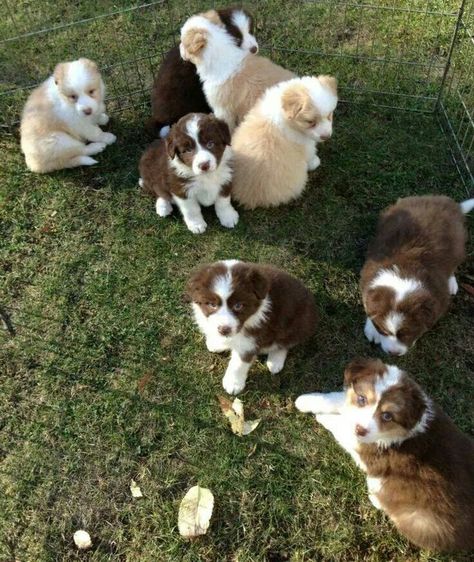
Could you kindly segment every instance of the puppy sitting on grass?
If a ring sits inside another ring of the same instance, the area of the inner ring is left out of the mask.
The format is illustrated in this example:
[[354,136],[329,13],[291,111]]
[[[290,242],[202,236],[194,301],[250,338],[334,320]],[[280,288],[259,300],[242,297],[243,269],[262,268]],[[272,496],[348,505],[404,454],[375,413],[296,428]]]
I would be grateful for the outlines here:
[[82,58],[75,61],[57,64],[53,75],[32,92],[27,101],[23,111],[21,123],[21,146],[28,167],[32,172],[44,173],[56,170],[96,164],[96,160],[91,157],[103,151],[106,146],[116,141],[115,135],[102,131],[99,125],[105,125],[109,119],[105,112],[104,96],[105,92],[104,84],[96,64],[90,60]]

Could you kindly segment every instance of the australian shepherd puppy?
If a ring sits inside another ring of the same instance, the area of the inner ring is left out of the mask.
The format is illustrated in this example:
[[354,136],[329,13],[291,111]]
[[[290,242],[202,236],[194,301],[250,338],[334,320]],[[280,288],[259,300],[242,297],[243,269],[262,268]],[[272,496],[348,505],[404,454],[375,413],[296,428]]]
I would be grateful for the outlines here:
[[104,84],[96,64],[88,59],[82,58],[76,61],[57,64],[53,75],[31,93],[24,108],[21,123],[21,147],[24,152],[27,166],[32,171],[42,173],[65,168],[97,164],[96,160],[91,157],[103,151],[106,145],[116,142],[116,137],[111,133],[102,131],[99,125],[104,125],[108,122],[104,102],[105,91]]
[[267,89],[277,83],[294,77],[293,73],[273,63],[268,59],[250,54],[249,50],[245,50],[239,47],[232,36],[221,26],[202,16],[193,16],[187,20],[181,30],[180,52],[183,59],[193,63],[202,82],[206,98],[216,116],[226,121],[232,131]]
[[331,138],[333,127],[333,113],[337,104],[337,84],[335,78],[327,76],[297,78],[283,82],[267,90],[264,96],[248,114],[235,132],[232,142],[234,153],[234,196],[245,208],[268,207],[282,204],[298,197],[304,189],[308,175],[308,170],[315,170],[321,163],[316,151],[316,144]]
[[377,359],[358,359],[349,364],[344,373],[344,392],[306,394],[299,397],[294,404],[301,411],[316,414],[317,421],[330,431],[341,446],[350,454],[361,469],[366,473],[369,498],[375,507],[384,511],[391,519],[401,533],[419,547],[437,550],[457,550],[474,548],[474,441],[460,431],[442,411],[408,375],[395,366],[387,365]]
[[458,287],[454,272],[465,258],[466,231],[464,214],[474,208],[474,198],[459,204],[444,196],[421,196],[404,198],[383,212],[379,220],[375,237],[369,246],[366,262],[362,270],[360,283],[364,307],[367,315],[365,334],[368,339],[380,345],[385,352],[402,356],[427,330],[431,328],[446,311],[450,302],[450,296],[457,293]]
[[196,234],[203,233],[207,226],[201,212],[201,205],[206,206],[214,205],[216,213],[222,225],[231,229],[238,223],[238,214],[231,204],[232,170],[231,163],[232,155],[229,129],[225,122],[217,119],[211,114],[192,113],[182,118],[173,125],[167,138],[156,141],[147,148],[140,161],[139,167],[140,175],[140,186],[147,192],[156,197],[156,211],[162,218],[172,213],[172,203],[178,206],[189,230]]
[[[148,129],[155,135],[159,133],[164,137],[168,133],[170,125],[176,122],[182,117],[191,112],[198,112],[207,113],[211,112],[202,88],[202,84],[193,63],[182,59],[178,45],[166,53],[154,81],[151,97],[152,103],[152,119],[148,124]],[[216,10],[212,10],[200,15],[224,30],[237,47],[244,51],[254,54],[258,52],[258,44],[253,34],[253,18],[247,10],[235,7]]]
[[314,333],[316,322],[316,310],[313,295],[300,281],[286,273],[271,266],[243,262],[236,260],[226,260],[201,267],[190,278],[187,288],[187,294],[192,303],[196,323],[204,334],[208,350],[215,353],[231,350],[231,358],[222,382],[225,390],[230,394],[237,394],[243,391],[251,364],[258,354],[268,354],[267,366],[272,374],[282,371],[289,349],[309,338]]

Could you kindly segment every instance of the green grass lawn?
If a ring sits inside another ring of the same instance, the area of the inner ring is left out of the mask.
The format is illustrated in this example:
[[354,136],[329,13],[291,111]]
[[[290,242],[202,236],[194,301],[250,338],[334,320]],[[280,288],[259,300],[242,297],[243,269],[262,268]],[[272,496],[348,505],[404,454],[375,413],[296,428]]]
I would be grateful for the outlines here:
[[[364,315],[358,290],[358,275],[380,211],[399,197],[439,192],[460,200],[468,197],[452,163],[444,135],[433,117],[342,103],[337,112],[334,138],[321,149],[322,166],[312,175],[304,196],[292,205],[272,210],[242,211],[239,225],[231,232],[221,227],[211,208],[204,212],[209,231],[199,237],[191,234],[178,214],[159,220],[152,201],[137,191],[137,162],[148,140],[141,133],[147,110],[115,112],[109,127],[120,139],[99,156],[98,166],[41,176],[26,171],[15,127],[0,133],[0,305],[9,310],[17,335],[0,332],[0,560],[30,562],[83,560],[140,562],[429,561],[468,561],[461,555],[435,555],[413,548],[368,501],[364,476],[313,418],[297,413],[292,402],[303,391],[339,389],[345,364],[355,355],[384,356],[363,338]],[[249,418],[262,417],[261,425],[245,439],[231,434],[216,397],[225,394],[220,383],[228,358],[208,353],[182,297],[187,276],[197,264],[230,257],[272,263],[301,278],[315,293],[321,319],[313,340],[291,352],[282,374],[272,377],[262,361],[255,364],[242,398]],[[474,298],[461,288],[448,313],[407,355],[392,361],[410,371],[464,431],[473,433]],[[216,499],[209,534],[190,543],[180,538],[176,525],[180,498],[195,484],[210,488]],[[461,283],[473,284],[473,220],[471,216],[469,257],[457,277]],[[93,549],[79,553],[71,540],[75,530],[87,529],[93,540]],[[131,497],[129,486],[133,477],[145,495],[138,500]],[[24,84],[10,72],[9,83]],[[115,33],[104,21],[102,32]],[[45,13],[55,7],[44,1]]]

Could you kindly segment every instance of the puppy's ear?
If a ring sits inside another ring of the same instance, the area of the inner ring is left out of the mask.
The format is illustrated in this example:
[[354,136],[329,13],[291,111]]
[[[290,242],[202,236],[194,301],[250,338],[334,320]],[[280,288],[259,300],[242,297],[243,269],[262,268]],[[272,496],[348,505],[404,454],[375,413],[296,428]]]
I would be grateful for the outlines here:
[[421,291],[416,291],[406,297],[405,298],[400,308],[404,312],[411,314],[417,324],[421,327],[427,329],[434,325],[441,312],[439,304],[436,299],[434,299],[428,291],[425,290]]
[[354,358],[347,366],[344,373],[344,387],[350,386],[362,378],[376,374],[382,374],[387,370],[385,365],[380,359],[362,358]]
[[212,9],[199,15],[207,19],[212,23],[220,27],[225,27],[223,22],[220,17],[218,12],[214,9]]
[[66,64],[68,63],[60,63],[56,65],[56,66],[53,73],[54,80],[56,85],[58,85],[62,82],[66,69]]
[[80,62],[92,73],[98,73],[99,71],[97,64],[93,61],[89,59],[85,58],[80,58],[79,61]]
[[230,145],[231,143],[231,136],[229,128],[226,122],[220,119],[215,118],[216,125],[220,136],[222,141],[225,145]]
[[297,85],[293,85],[286,88],[281,97],[282,109],[286,118],[291,120],[296,118],[297,116],[303,109],[308,95],[304,87]]
[[251,285],[254,293],[259,300],[263,300],[267,294],[269,289],[269,282],[265,276],[261,274],[258,270],[251,266],[247,274],[247,278]]
[[334,77],[327,75],[319,75],[317,78],[322,85],[328,89],[335,95],[337,95],[337,79]]
[[193,62],[203,51],[207,44],[207,30],[203,29],[198,29],[189,29],[181,39],[180,49],[181,57],[185,60],[189,60]]
[[367,290],[363,297],[363,302],[366,312],[369,317],[374,317],[386,314],[392,306],[395,295],[393,290],[387,287],[382,286]]
[[174,135],[172,135],[172,131],[170,131],[165,139],[166,150],[168,155],[170,159],[172,159],[176,156],[177,148],[174,137]]
[[188,302],[192,302],[197,291],[198,291],[206,284],[206,280],[212,269],[212,265],[208,264],[195,270],[191,275],[186,285],[185,294],[185,300]]

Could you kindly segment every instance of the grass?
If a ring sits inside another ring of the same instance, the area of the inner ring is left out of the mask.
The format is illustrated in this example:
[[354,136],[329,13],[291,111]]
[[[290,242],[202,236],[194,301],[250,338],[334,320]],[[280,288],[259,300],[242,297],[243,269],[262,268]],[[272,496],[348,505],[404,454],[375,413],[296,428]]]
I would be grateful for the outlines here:
[[[99,166],[39,176],[26,171],[14,128],[0,135],[3,159],[0,171],[0,303],[10,311],[17,336],[0,331],[0,560],[46,562],[59,560],[281,562],[326,561],[468,561],[468,557],[435,555],[413,548],[368,501],[364,477],[316,421],[295,412],[293,401],[302,391],[335,389],[341,385],[343,366],[355,355],[383,356],[368,344],[362,333],[364,316],[358,291],[358,275],[379,211],[402,195],[444,192],[458,200],[467,197],[450,159],[445,137],[432,117],[352,105],[339,106],[334,138],[321,149],[322,166],[312,176],[304,196],[294,204],[270,211],[242,212],[240,224],[232,232],[222,229],[212,211],[205,211],[209,231],[199,237],[191,235],[178,215],[161,220],[155,215],[152,202],[137,191],[137,161],[147,141],[140,134],[147,110],[116,112],[110,126],[120,140],[101,155]],[[249,417],[262,417],[260,428],[244,439],[231,434],[216,402],[227,358],[208,353],[182,298],[185,281],[197,263],[232,257],[276,264],[301,278],[316,293],[321,324],[312,340],[291,353],[282,375],[270,376],[262,361],[254,365],[243,399]],[[473,433],[473,298],[461,289],[445,318],[406,356],[395,360],[421,383],[464,431]],[[177,510],[183,494],[195,483],[210,488],[216,497],[215,511],[208,534],[195,542],[182,541],[177,531]],[[74,530],[87,528],[95,544],[89,552],[79,553],[71,542]],[[472,235],[468,261],[460,268],[460,282],[473,283]],[[140,485],[145,497],[135,501],[128,490],[132,477]],[[45,12],[55,9],[44,1]],[[103,24],[102,33],[114,31]]]

